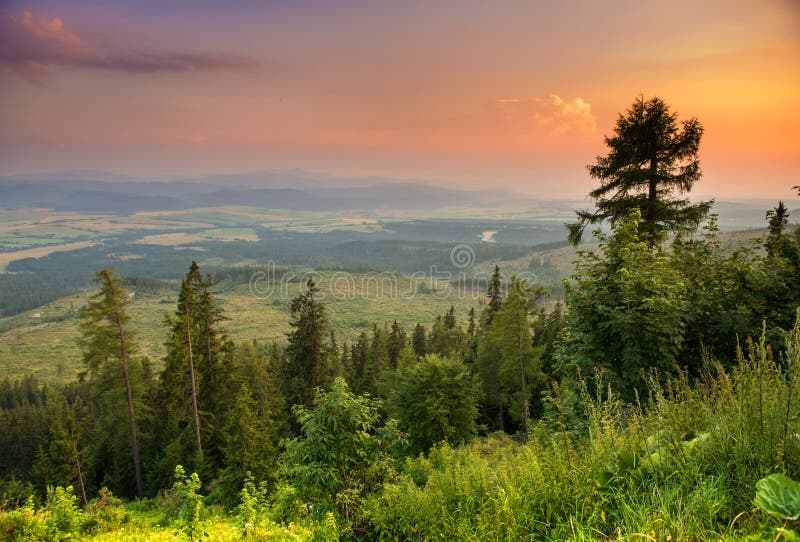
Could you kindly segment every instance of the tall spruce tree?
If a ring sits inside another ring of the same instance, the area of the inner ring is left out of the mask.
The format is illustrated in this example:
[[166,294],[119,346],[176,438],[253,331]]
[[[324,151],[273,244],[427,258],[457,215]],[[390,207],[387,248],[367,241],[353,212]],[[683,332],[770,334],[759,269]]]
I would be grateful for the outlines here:
[[257,480],[272,486],[276,480],[278,453],[278,439],[281,435],[272,423],[275,413],[263,410],[259,406],[246,382],[242,382],[234,395],[235,400],[232,414],[225,425],[226,444],[223,450],[224,456],[223,466],[218,473],[223,488],[222,492],[228,502],[233,503],[242,483],[248,472]]
[[374,325],[372,339],[370,343],[368,356],[363,378],[363,391],[369,393],[374,396],[385,398],[384,388],[382,378],[385,372],[390,369],[389,336],[388,328]]
[[534,289],[518,276],[514,274],[509,280],[508,293],[497,315],[484,340],[493,346],[492,350],[498,357],[499,376],[502,381],[502,387],[507,394],[506,400],[508,411],[513,421],[520,425],[524,439],[527,440],[531,401],[538,399],[539,391],[544,380],[541,358],[542,348],[537,349],[533,347],[529,314],[542,294],[542,289]]
[[354,369],[351,356],[352,352],[351,348],[346,339],[342,345],[341,353],[339,357],[339,361],[344,377],[347,382],[354,382]]
[[425,355],[427,351],[427,342],[426,331],[422,324],[417,323],[412,334],[412,347],[417,357],[421,357]]
[[167,351],[164,368],[160,375],[159,396],[158,404],[161,410],[159,431],[162,465],[160,476],[163,484],[167,484],[175,464],[185,465],[193,470],[200,470],[203,450],[202,426],[198,396],[200,385],[196,362],[199,342],[198,292],[202,277],[197,263],[193,261],[185,278],[182,282],[175,315],[165,320],[171,329],[166,345]]
[[207,436],[207,454],[213,465],[220,465],[223,459],[223,449],[225,442],[223,430],[234,406],[235,398],[231,396],[230,390],[234,388],[235,372],[235,349],[233,341],[229,338],[221,324],[227,319],[222,310],[217,304],[216,297],[212,289],[214,285],[213,277],[209,274],[198,284],[197,305],[194,317],[197,322],[198,331],[197,338],[197,365],[200,388],[198,392],[198,400]]
[[465,363],[472,365],[476,361],[478,341],[477,330],[478,332],[475,308],[471,306],[468,316],[467,336],[468,344],[467,352],[465,356]]
[[288,334],[287,357],[284,382],[286,395],[289,405],[302,405],[309,408],[312,404],[316,388],[327,388],[329,384],[328,373],[328,358],[330,350],[326,342],[329,333],[325,304],[318,299],[319,290],[311,278],[306,283],[306,291],[293,299],[290,306],[292,331]]
[[336,337],[335,331],[331,328],[330,333],[330,338],[328,344],[329,353],[328,356],[329,363],[328,364],[328,372],[327,379],[331,381],[337,377],[344,377],[345,372]]
[[776,207],[767,212],[768,232],[764,245],[767,253],[768,268],[772,276],[769,289],[765,293],[765,297],[768,302],[768,306],[773,313],[771,320],[776,323],[785,330],[790,328],[794,321],[796,309],[800,303],[800,246],[787,232],[790,214],[785,204],[781,200]]
[[233,345],[219,325],[226,318],[218,307],[212,289],[213,281],[210,276],[204,278],[196,262],[192,263],[182,284],[175,315],[166,319],[171,328],[167,343],[167,353],[164,369],[160,375],[159,402],[161,413],[158,433],[162,452],[158,475],[165,484],[176,463],[195,469],[218,467],[222,463],[225,443],[223,431],[235,399],[230,395],[234,377]]
[[776,255],[779,251],[784,232],[788,227],[789,212],[783,201],[779,201],[778,205],[774,209],[770,209],[766,214],[766,218],[768,223],[768,236],[766,242],[766,247],[770,255]]
[[450,308],[443,318],[443,323],[446,330],[451,330],[456,327],[456,323],[455,310],[452,304]]
[[[71,399],[65,396],[64,389],[58,391],[46,385],[42,388],[46,399],[43,406],[46,437],[37,457],[32,470],[36,478],[46,485],[74,486],[83,506],[88,503],[87,492],[87,471],[91,470],[90,443],[94,438],[88,409],[79,396]],[[9,450],[5,452],[14,455],[13,451]]]
[[351,363],[353,367],[353,390],[358,393],[365,393],[368,389],[366,375],[369,356],[369,348],[370,344],[366,332],[362,331],[357,339],[351,346]]
[[93,296],[83,312],[81,325],[84,360],[89,370],[90,377],[95,381],[109,415],[114,416],[119,406],[116,400],[120,387],[124,392],[128,431],[137,495],[141,499],[144,495],[144,487],[138,433],[137,404],[142,392],[141,382],[144,372],[140,360],[135,357],[133,334],[128,327],[130,320],[127,310],[131,298],[123,286],[125,281],[115,276],[113,270],[104,269],[97,273],[95,281],[100,285],[100,291]]
[[408,343],[406,332],[396,319],[392,325],[388,340],[388,349],[390,365],[392,369],[396,369],[398,364],[398,360],[401,353]]
[[495,266],[490,281],[487,293],[488,303],[482,314],[486,326],[490,325],[494,316],[499,310],[502,303],[503,289],[502,280],[499,268],[496,264]]
[[492,328],[495,318],[501,309],[503,301],[503,286],[499,267],[495,264],[487,291],[488,301],[481,314],[478,334],[477,347],[475,353],[476,365],[475,370],[479,374],[484,390],[482,406],[482,414],[484,422],[494,430],[504,430],[505,392],[500,374],[500,357],[494,342],[485,341],[486,336]]
[[687,194],[702,175],[698,154],[703,127],[695,117],[678,124],[677,116],[662,99],[656,97],[646,100],[640,95],[624,115],[619,114],[613,135],[604,139],[609,151],[606,156],[598,156],[594,165],[588,166],[590,175],[601,182],[601,186],[591,191],[589,195],[596,203],[596,211],[577,211],[577,223],[567,224],[570,242],[575,246],[579,243],[586,226],[608,220],[613,224],[629,215],[632,210],[637,208],[641,211],[640,231],[651,245],[666,231],[672,231],[682,228],[695,229],[707,214],[713,202],[691,203],[688,199],[675,198],[674,193]]
[[453,306],[451,309],[443,316],[437,316],[432,327],[428,342],[427,349],[427,353],[436,353],[443,357],[448,357],[462,362],[468,349],[468,338],[464,331],[457,324]]

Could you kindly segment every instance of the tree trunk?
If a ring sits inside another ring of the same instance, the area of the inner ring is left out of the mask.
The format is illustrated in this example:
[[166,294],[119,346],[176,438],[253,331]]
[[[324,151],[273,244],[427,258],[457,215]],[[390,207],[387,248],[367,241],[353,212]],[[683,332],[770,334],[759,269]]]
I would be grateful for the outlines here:
[[649,234],[648,243],[651,247],[655,243],[656,225],[655,221],[656,219],[657,194],[658,184],[657,180],[658,166],[658,160],[654,156],[650,161],[649,169],[650,173],[648,191],[648,200],[647,209],[643,211],[643,221],[645,225],[645,231]]
[[83,478],[82,473],[79,456],[75,440],[72,441],[73,447],[73,452],[79,488],[81,496],[82,508],[86,508],[88,501]]
[[190,313],[188,303],[185,304],[186,316],[187,337],[188,349],[188,361],[190,373],[192,401],[196,441],[199,455],[201,459],[203,455],[200,426],[200,421],[198,407],[195,376],[193,360],[193,354],[191,332],[191,324]]
[[128,413],[130,428],[132,450],[133,456],[138,497],[143,499],[144,493],[140,455],[138,444],[132,389],[131,385],[125,339],[125,334],[122,325],[119,313],[117,311],[115,315],[119,336],[122,362],[126,389]]
[[[498,380],[497,390],[498,398],[498,430],[503,431],[504,430],[503,415],[502,389]],[[499,380],[499,373],[498,378]]]
[[519,357],[521,376],[522,409],[523,413],[523,428],[524,442],[528,443],[528,423],[529,425],[528,401],[526,389],[526,380],[523,355],[522,350],[522,332],[521,328],[518,335],[519,349]]

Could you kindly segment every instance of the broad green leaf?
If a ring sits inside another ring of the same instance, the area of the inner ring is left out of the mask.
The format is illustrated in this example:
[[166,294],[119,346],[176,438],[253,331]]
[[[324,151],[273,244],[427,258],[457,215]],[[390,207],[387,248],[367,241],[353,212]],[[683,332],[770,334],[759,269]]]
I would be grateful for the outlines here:
[[800,484],[783,474],[774,474],[760,480],[756,484],[757,491],[754,500],[755,505],[766,512],[781,519],[795,520],[800,518]]

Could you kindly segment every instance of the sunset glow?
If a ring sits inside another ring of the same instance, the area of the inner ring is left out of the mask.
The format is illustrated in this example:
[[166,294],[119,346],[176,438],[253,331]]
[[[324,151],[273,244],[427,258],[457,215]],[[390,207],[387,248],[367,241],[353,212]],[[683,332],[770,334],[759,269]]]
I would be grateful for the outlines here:
[[707,129],[700,152],[705,175],[694,191],[698,196],[791,197],[800,168],[800,8],[794,0],[675,2],[667,11],[662,3],[621,0],[610,3],[575,0],[567,2],[247,2],[129,2],[18,0],[3,3],[0,12],[0,174],[91,168],[141,175],[183,175],[292,167],[360,175],[386,175],[432,179],[466,187],[501,186],[549,197],[583,196],[594,183],[584,169],[603,148],[603,135],[610,132],[617,116],[638,94],[662,96],[684,119],[695,115]]

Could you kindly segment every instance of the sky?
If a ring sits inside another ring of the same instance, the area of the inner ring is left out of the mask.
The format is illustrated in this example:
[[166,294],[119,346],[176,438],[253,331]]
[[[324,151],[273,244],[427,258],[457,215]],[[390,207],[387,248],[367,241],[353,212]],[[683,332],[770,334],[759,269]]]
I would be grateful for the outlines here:
[[669,2],[639,0],[439,1],[173,0],[168,2],[91,0],[0,0],[0,174],[78,169],[98,169],[143,176],[175,176],[296,168],[359,176],[376,175],[435,180],[467,188],[507,188],[544,197],[582,197],[597,184],[585,170],[604,149],[603,136],[611,134],[616,118],[640,95],[662,97],[683,120],[696,116],[705,128],[700,154],[704,175],[692,195],[724,198],[793,197],[791,186],[800,184],[800,0],[676,0]]

